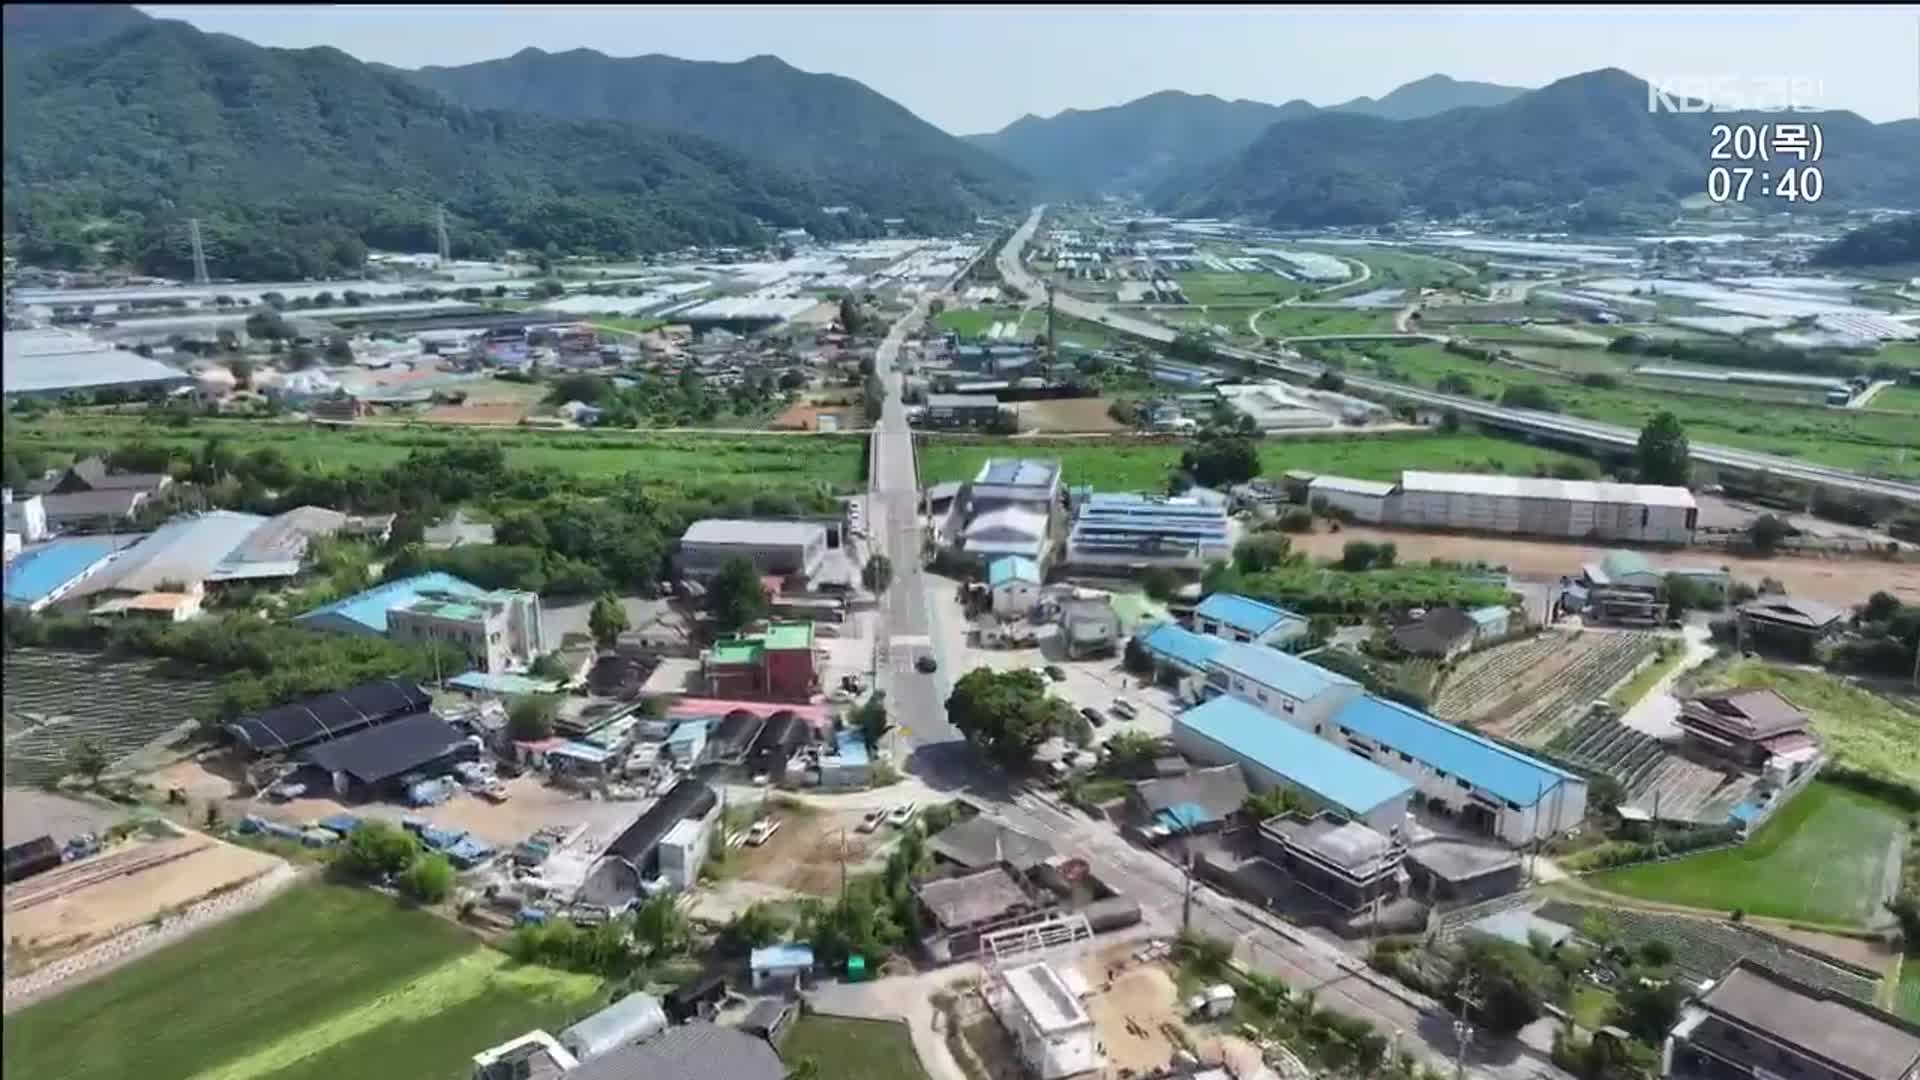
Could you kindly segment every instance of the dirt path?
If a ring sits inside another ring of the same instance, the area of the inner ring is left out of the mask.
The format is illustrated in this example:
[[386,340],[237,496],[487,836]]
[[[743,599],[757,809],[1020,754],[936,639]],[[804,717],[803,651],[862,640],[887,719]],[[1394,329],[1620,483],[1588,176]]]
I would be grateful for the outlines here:
[[[1842,607],[1863,601],[1873,591],[1886,590],[1908,603],[1920,603],[1920,563],[1898,563],[1864,558],[1750,557],[1709,549],[1643,552],[1653,565],[1662,569],[1700,566],[1725,567],[1736,580],[1757,585],[1764,576],[1778,580],[1792,593]],[[1424,562],[1432,558],[1505,564],[1516,578],[1540,580],[1578,574],[1583,563],[1600,560],[1609,548],[1575,543],[1405,531],[1347,526],[1337,533],[1325,532],[1292,536],[1294,549],[1322,557],[1338,557],[1349,540],[1393,541],[1401,563]]]

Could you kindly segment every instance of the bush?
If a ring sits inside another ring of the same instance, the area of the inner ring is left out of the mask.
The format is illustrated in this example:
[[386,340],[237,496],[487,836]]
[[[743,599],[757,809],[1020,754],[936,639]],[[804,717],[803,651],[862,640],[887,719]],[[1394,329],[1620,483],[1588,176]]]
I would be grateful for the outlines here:
[[404,893],[423,903],[436,903],[445,899],[451,892],[455,879],[455,869],[445,854],[433,853],[415,859],[400,876],[399,886]]
[[412,834],[384,821],[365,820],[349,834],[334,865],[342,872],[368,881],[381,882],[403,873],[421,856],[421,844]]

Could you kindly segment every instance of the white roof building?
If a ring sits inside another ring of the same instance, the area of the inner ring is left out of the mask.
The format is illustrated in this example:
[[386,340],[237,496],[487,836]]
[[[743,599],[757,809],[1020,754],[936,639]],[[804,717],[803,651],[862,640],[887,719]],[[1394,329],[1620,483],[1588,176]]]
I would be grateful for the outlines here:
[[988,998],[1012,1035],[1024,1061],[1040,1080],[1053,1080],[1094,1070],[1102,1066],[1095,1024],[1085,1008],[1055,970],[1043,961],[1004,970]]

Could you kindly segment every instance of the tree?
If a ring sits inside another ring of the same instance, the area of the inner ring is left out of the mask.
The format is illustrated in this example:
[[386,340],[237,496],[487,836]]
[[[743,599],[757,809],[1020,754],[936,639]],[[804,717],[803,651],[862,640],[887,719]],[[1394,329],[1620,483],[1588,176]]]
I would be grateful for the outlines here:
[[785,1080],[820,1080],[821,1074],[819,1065],[813,1057],[800,1057],[786,1073]]
[[1286,564],[1291,555],[1291,542],[1286,535],[1274,532],[1268,532],[1251,535],[1233,548],[1234,566],[1242,573],[1256,573]]
[[758,573],[751,562],[738,557],[727,559],[707,585],[707,607],[715,622],[717,631],[722,634],[732,634],[768,616],[769,604]]
[[1142,676],[1150,675],[1155,667],[1152,655],[1144,645],[1139,636],[1129,638],[1123,653],[1123,667],[1131,674]]
[[1637,446],[1637,461],[1640,480],[1644,483],[1685,486],[1691,474],[1689,441],[1676,415],[1663,409],[1649,419],[1642,428]]
[[1890,621],[1902,611],[1902,605],[1899,599],[1891,593],[1882,590],[1875,592],[1870,596],[1861,613],[1861,620],[1868,623],[1881,623]]
[[860,334],[864,328],[864,317],[859,305],[851,294],[841,297],[839,304],[839,316],[843,331],[850,336]]
[[1345,384],[1344,377],[1337,372],[1329,370],[1322,372],[1313,382],[1311,386],[1315,389],[1337,393],[1343,391]]
[[1658,1045],[1678,1022],[1686,999],[1685,988],[1673,980],[1659,981],[1646,986],[1640,978],[1622,979],[1610,1021],[1645,1042]]
[[262,340],[280,340],[294,337],[290,326],[285,318],[276,311],[260,311],[248,315],[243,325],[246,332],[250,338]]
[[1142,775],[1150,773],[1154,760],[1161,755],[1159,740],[1146,733],[1135,730],[1123,730],[1115,733],[1105,744],[1106,761],[1110,770],[1120,775]]
[[71,752],[69,764],[72,771],[81,774],[90,784],[97,785],[101,776],[109,765],[109,760],[103,747],[93,736],[86,736],[79,740]]
[[1253,439],[1240,435],[1206,437],[1196,446],[1182,454],[1180,470],[1191,476],[1196,484],[1211,488],[1243,483],[1259,475],[1262,467],[1257,446]]
[[876,690],[854,713],[854,724],[868,750],[873,751],[892,726],[889,719],[884,691]]
[[568,680],[570,675],[557,653],[545,653],[536,657],[527,669],[530,678],[563,682]]
[[1464,944],[1449,993],[1462,994],[1470,980],[1479,1005],[1469,1013],[1475,1021],[1495,1036],[1511,1036],[1541,1015],[1543,1005],[1552,995],[1554,972],[1529,949],[1511,942],[1474,938]]
[[1757,553],[1764,555],[1772,554],[1777,548],[1781,541],[1797,534],[1798,530],[1784,520],[1772,514],[1763,514],[1750,523],[1747,530],[1749,542]]
[[415,859],[400,876],[399,887],[405,894],[423,903],[438,903],[451,894],[455,879],[455,870],[447,855],[435,852]]
[[539,282],[530,289],[530,296],[535,299],[548,299],[562,296],[565,292],[565,286],[557,280],[549,278]]
[[620,634],[630,628],[627,612],[617,596],[610,594],[602,594],[593,602],[589,615],[589,629],[596,644],[603,649],[612,649]]
[[551,737],[554,729],[553,724],[558,702],[553,695],[528,695],[518,698],[509,710],[508,725],[510,737],[520,741],[536,741]]
[[874,593],[884,592],[889,586],[892,578],[892,568],[890,559],[885,554],[875,554],[870,556],[863,570],[862,577],[863,584]]
[[1461,429],[1462,419],[1461,415],[1456,408],[1449,406],[1442,412],[1438,427],[1440,431],[1445,434],[1457,433]]
[[1471,378],[1464,374],[1455,372],[1442,375],[1436,383],[1436,389],[1443,393],[1461,396],[1474,396],[1475,388]]
[[421,845],[413,835],[388,822],[368,819],[363,821],[349,833],[335,864],[342,872],[370,881],[383,881],[406,871],[421,855]]
[[343,365],[352,363],[354,356],[350,342],[344,335],[337,334],[327,337],[324,348],[324,355],[330,364]]
[[1355,540],[1347,542],[1344,546],[1341,560],[1339,564],[1341,569],[1348,571],[1363,571],[1376,564],[1380,554],[1379,548],[1372,542]]
[[1149,568],[1140,575],[1140,582],[1147,595],[1153,599],[1163,601],[1172,596],[1178,587],[1178,579],[1172,571],[1164,567],[1155,566]]
[[1297,812],[1305,812],[1310,808],[1296,791],[1288,787],[1277,785],[1262,792],[1249,794],[1243,803],[1242,809],[1257,820],[1264,821],[1274,817]]
[[1503,407],[1548,412],[1557,412],[1557,406],[1547,388],[1538,384],[1519,384],[1509,386],[1502,394],[1499,402]]
[[1001,672],[979,667],[958,679],[945,705],[952,725],[992,760],[1010,768],[1030,762],[1037,747],[1048,738],[1066,730],[1073,710],[1064,702],[1049,696],[1043,676],[1028,668]]
[[689,941],[690,928],[686,914],[680,910],[676,895],[671,892],[663,892],[650,899],[638,909],[634,917],[633,934],[635,942],[651,962],[670,957],[682,951]]

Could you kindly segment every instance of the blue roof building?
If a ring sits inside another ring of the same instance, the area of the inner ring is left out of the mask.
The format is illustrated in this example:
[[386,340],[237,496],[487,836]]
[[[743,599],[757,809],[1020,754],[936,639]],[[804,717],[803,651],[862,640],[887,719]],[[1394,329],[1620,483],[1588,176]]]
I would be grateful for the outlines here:
[[311,629],[366,636],[384,636],[388,629],[388,613],[395,608],[410,604],[430,594],[462,598],[478,598],[488,595],[488,591],[447,573],[437,571],[386,583],[297,616],[293,622]]
[[136,541],[137,537],[87,537],[55,540],[26,548],[4,567],[4,602],[7,608],[19,607],[36,613],[54,603],[108,563],[118,551]]
[[1195,610],[1193,618],[1195,630],[1237,642],[1280,644],[1303,637],[1310,626],[1306,617],[1252,598],[1230,593],[1214,593],[1204,599]]
[[1245,770],[1250,786],[1260,791],[1282,784],[1384,833],[1404,823],[1414,785],[1402,777],[1287,722],[1245,701],[1221,696],[1185,712],[1175,720],[1173,736],[1176,745],[1191,758],[1214,764],[1238,764]]
[[1194,633],[1172,622],[1161,622],[1152,625],[1137,637],[1140,643],[1157,662],[1190,673],[1199,673],[1204,671],[1208,663],[1225,645],[1220,639]]
[[1080,501],[1068,543],[1068,562],[1081,565],[1102,566],[1152,565],[1196,569],[1212,561],[1226,558],[1231,554],[1226,507],[1191,498],[1169,498],[1129,493],[1092,493]]
[[1007,556],[995,560],[988,566],[988,580],[989,586],[996,589],[1009,582],[1024,582],[1037,586],[1042,582],[1038,565],[1034,560],[1019,556]]
[[[1357,691],[1359,684],[1347,677],[1266,645],[1225,642],[1208,662],[1209,681],[1217,689],[1269,706],[1311,702],[1332,690],[1343,689],[1350,693]],[[1276,703],[1274,695],[1286,700]]]

